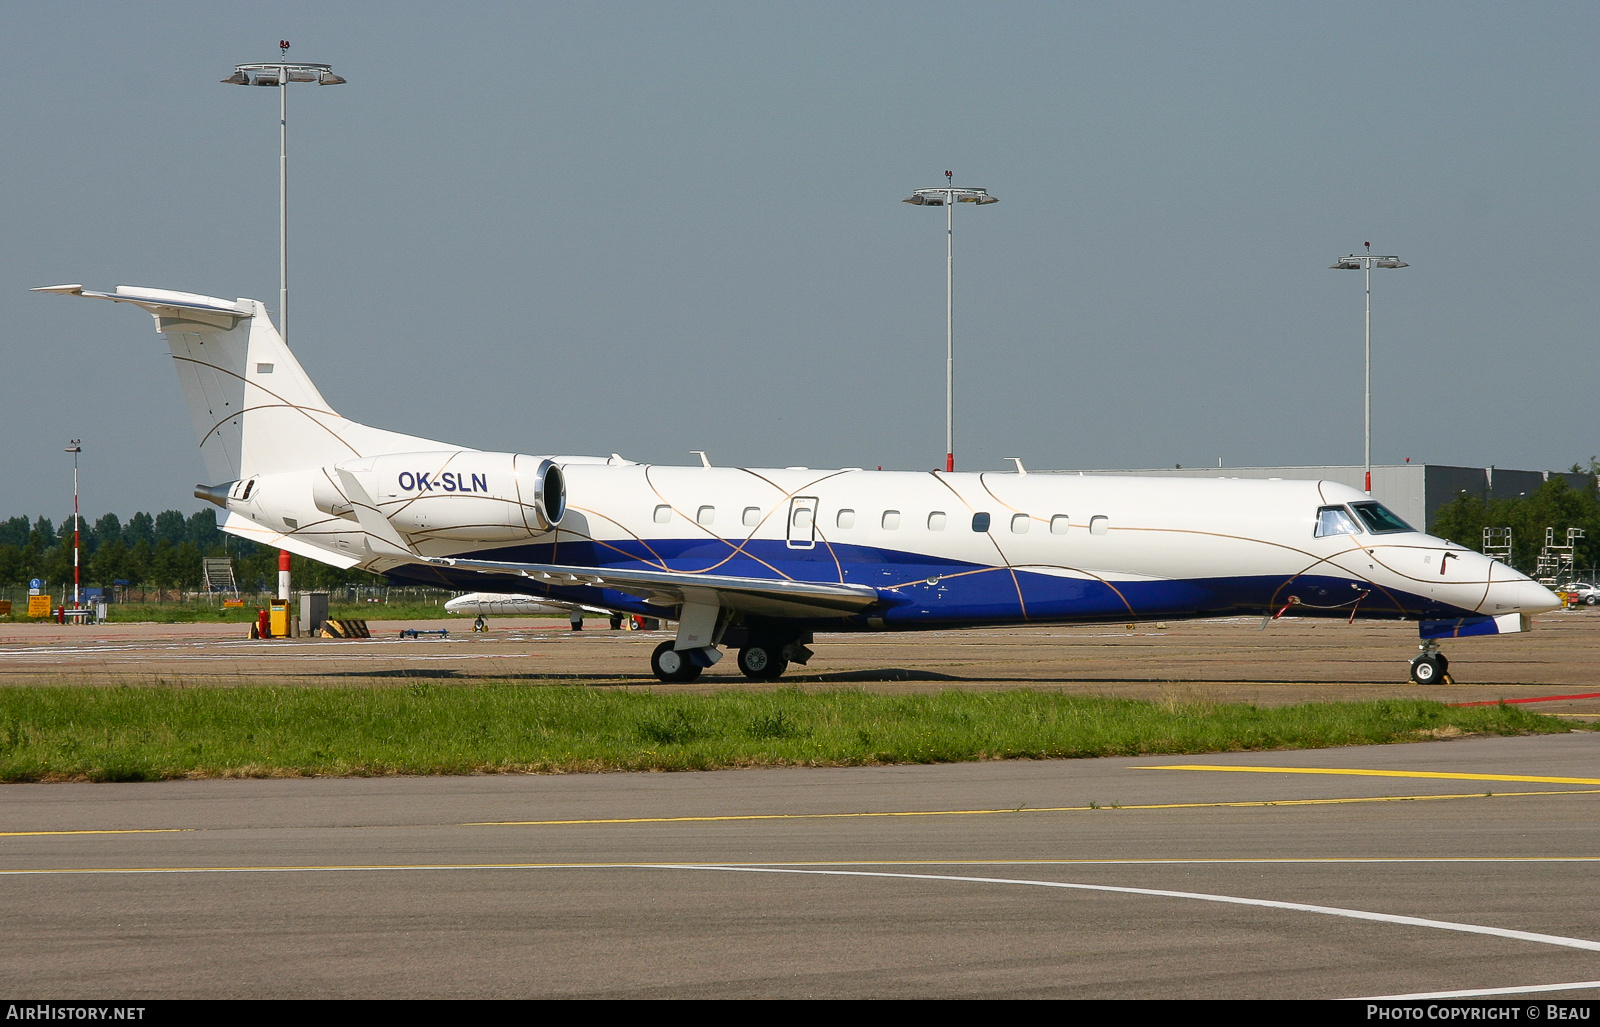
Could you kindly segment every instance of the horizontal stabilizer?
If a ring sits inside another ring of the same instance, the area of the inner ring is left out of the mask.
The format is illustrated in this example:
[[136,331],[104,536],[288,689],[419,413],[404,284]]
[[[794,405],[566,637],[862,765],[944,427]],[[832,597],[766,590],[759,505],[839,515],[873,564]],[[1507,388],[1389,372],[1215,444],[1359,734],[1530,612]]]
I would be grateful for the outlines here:
[[703,574],[665,570],[606,568],[504,562],[434,557],[428,563],[482,572],[509,574],[559,587],[585,587],[606,588],[642,598],[653,604],[668,607],[691,603],[716,606],[759,616],[843,616],[857,613],[879,602],[878,592],[869,586]]
[[154,314],[162,309],[227,314],[236,317],[250,317],[255,313],[251,301],[235,301],[178,291],[126,286],[117,286],[114,293],[86,290],[81,284],[33,288],[31,291],[104,299],[116,302],[132,303]]
[[1531,630],[1531,618],[1524,614],[1512,613],[1496,616],[1486,616],[1459,618],[1444,620],[1423,620],[1419,622],[1419,636],[1423,639],[1432,639],[1515,633]]

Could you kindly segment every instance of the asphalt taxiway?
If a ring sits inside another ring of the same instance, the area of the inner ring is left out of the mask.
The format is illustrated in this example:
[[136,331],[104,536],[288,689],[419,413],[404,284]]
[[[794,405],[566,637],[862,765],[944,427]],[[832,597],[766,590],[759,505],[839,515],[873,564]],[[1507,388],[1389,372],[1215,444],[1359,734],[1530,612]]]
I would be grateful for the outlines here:
[[[1544,614],[1527,634],[1449,640],[1443,643],[1459,685],[1418,687],[1407,680],[1407,662],[1417,651],[1414,624],[1285,619],[1263,626],[1260,618],[1080,626],[1022,626],[977,630],[817,636],[810,666],[793,665],[778,683],[750,683],[728,657],[691,685],[662,685],[649,674],[649,653],[667,634],[660,632],[611,632],[592,618],[585,632],[568,632],[564,621],[494,620],[487,634],[472,634],[469,620],[371,623],[373,638],[247,641],[244,626],[212,624],[0,625],[0,685],[217,684],[390,685],[417,679],[445,681],[581,682],[594,686],[697,693],[729,688],[861,688],[877,691],[1028,688],[1142,698],[1202,699],[1277,704],[1300,701],[1415,696],[1462,702],[1600,693],[1600,608]],[[1541,711],[1576,716],[1600,715],[1600,694],[1540,704]],[[449,637],[401,638],[402,628],[446,629]]]
[[68,997],[1368,997],[1486,991],[1513,996],[1600,997],[1600,734],[1578,734],[1213,756],[704,773],[25,785],[1,788],[0,975],[14,993]]
[[[1600,734],[1577,733],[1315,751],[905,767],[723,771],[714,773],[0,785],[0,976],[14,993],[66,997],[1366,997],[1487,991],[1508,996],[1600,997]],[[1244,620],[818,638],[816,660],[773,685],[750,685],[726,661],[692,686],[659,686],[643,669],[660,633],[565,632],[557,622],[497,621],[485,636],[450,620],[448,639],[401,640],[397,624],[374,623],[374,639],[247,642],[236,625],[0,625],[0,685],[404,685],[410,680],[556,682],[677,692],[776,686],[902,690],[1034,688],[1084,693],[1272,703],[1416,695],[1456,702],[1537,701],[1536,709],[1583,723],[1600,716],[1600,610],[1543,615],[1531,634],[1446,643],[1460,685],[1419,688],[1403,677],[1415,630],[1400,624]]]

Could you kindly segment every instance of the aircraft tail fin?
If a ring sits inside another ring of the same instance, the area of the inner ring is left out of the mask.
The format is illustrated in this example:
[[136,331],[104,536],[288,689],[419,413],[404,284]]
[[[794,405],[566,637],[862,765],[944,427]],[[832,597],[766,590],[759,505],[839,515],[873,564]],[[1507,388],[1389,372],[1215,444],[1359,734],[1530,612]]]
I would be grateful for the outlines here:
[[332,410],[281,337],[262,303],[249,299],[230,300],[176,291],[120,286],[112,293],[87,291],[80,285],[63,285],[33,290],[134,304],[153,315],[157,331],[166,338],[191,415],[208,476],[212,482],[229,482],[256,475],[320,466],[380,452],[461,448],[366,426],[349,420]]

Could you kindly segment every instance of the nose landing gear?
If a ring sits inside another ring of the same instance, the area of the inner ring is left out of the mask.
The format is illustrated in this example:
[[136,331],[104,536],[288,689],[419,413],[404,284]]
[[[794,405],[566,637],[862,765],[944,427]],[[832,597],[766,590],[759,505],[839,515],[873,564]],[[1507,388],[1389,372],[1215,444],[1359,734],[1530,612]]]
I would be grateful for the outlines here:
[[1448,673],[1449,661],[1440,651],[1437,641],[1430,639],[1423,642],[1419,647],[1421,653],[1410,662],[1410,678],[1419,685],[1454,684],[1453,680]]

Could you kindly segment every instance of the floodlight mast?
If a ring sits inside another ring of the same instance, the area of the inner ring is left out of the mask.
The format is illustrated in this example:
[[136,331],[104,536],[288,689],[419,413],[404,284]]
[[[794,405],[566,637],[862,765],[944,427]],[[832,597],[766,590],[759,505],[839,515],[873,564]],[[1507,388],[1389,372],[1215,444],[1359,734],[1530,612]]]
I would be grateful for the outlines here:
[[320,85],[344,84],[347,80],[335,74],[328,64],[294,63],[287,61],[288,40],[280,40],[281,61],[238,64],[233,75],[221,80],[224,84],[276,86],[280,94],[280,288],[278,318],[278,329],[286,343],[288,339],[287,178],[287,156],[286,105],[287,87],[290,82],[315,82]]
[[1370,271],[1373,266],[1386,269],[1396,269],[1410,266],[1393,255],[1372,255],[1370,242],[1365,242],[1365,254],[1351,254],[1338,259],[1329,269],[1351,270],[1362,269],[1365,275],[1364,423],[1364,459],[1365,467],[1364,490],[1369,496],[1372,490],[1371,479],[1371,332]]
[[963,202],[981,205],[998,202],[998,198],[990,195],[982,188],[952,187],[953,172],[946,170],[947,186],[918,189],[903,202],[918,205],[947,207],[947,333],[946,442],[946,471],[954,471],[953,440],[953,210],[956,203]]

